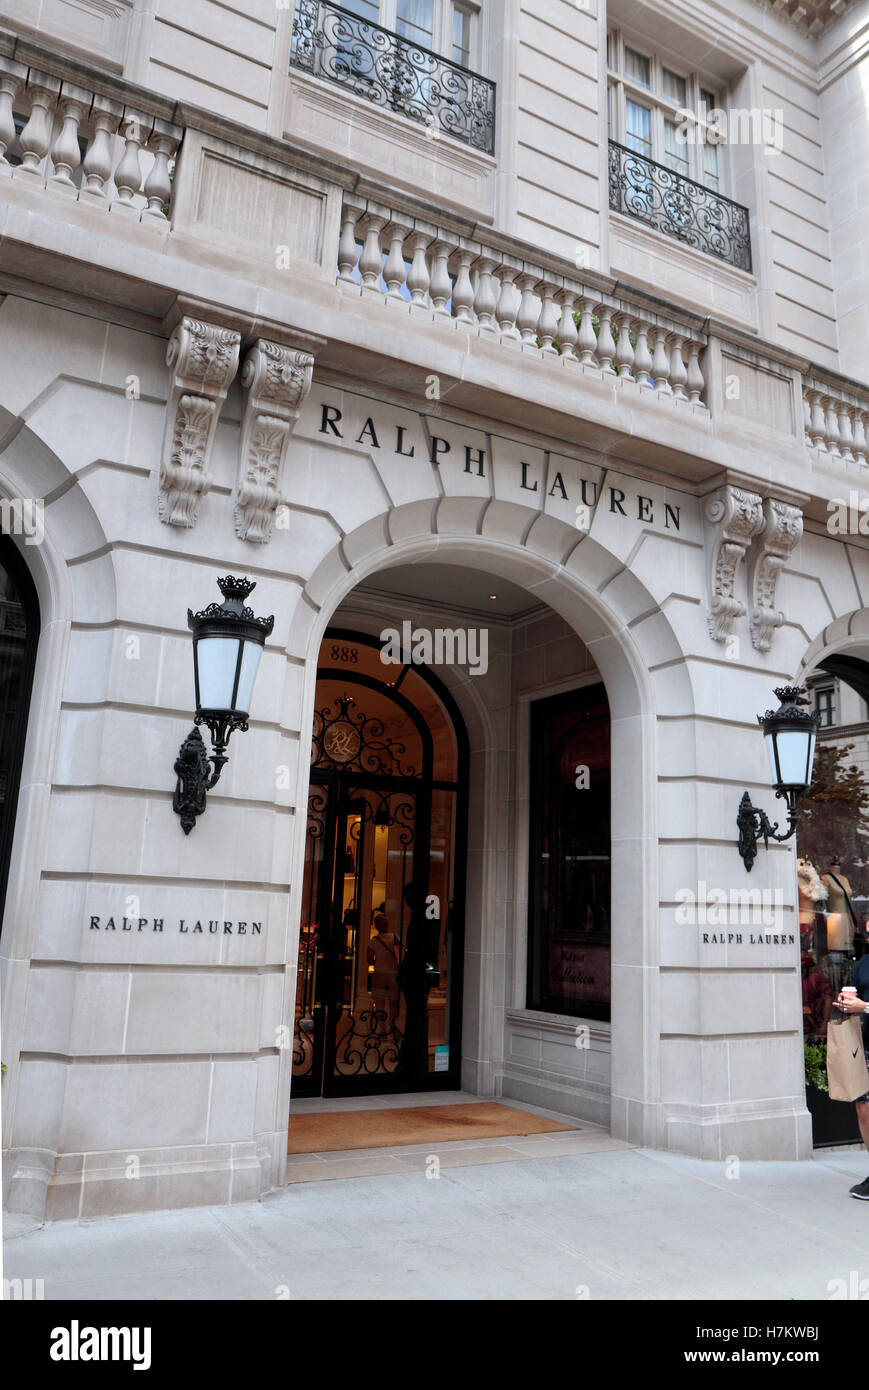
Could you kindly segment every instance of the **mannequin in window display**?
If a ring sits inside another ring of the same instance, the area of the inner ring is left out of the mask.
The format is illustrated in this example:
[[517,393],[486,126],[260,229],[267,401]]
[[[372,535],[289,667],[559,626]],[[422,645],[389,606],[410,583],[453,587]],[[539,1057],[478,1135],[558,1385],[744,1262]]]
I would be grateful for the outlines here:
[[[823,925],[823,911],[829,897],[829,891],[808,856],[797,859],[798,893],[798,904],[801,940],[804,948],[815,945],[816,928]],[[822,937],[821,944],[826,945]]]
[[852,888],[849,880],[842,872],[838,856],[833,856],[828,871],[821,876],[829,894],[829,909],[826,916],[826,943],[827,953],[822,966],[837,993],[850,975],[851,969],[850,961],[855,923],[851,902]]
[[827,950],[849,952],[855,923],[851,903],[852,889],[849,879],[842,873],[839,856],[833,856],[828,871],[820,877],[828,891],[827,932]]

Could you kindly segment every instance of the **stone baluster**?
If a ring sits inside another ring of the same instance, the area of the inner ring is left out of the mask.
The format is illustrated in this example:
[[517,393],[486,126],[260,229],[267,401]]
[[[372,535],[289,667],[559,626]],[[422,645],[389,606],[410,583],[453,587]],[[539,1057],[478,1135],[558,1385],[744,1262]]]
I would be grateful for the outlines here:
[[474,308],[480,331],[497,335],[499,330],[496,318],[498,299],[494,277],[497,260],[485,253],[474,262],[477,280]]
[[806,446],[812,446],[812,410],[809,390],[804,387],[802,392],[803,400],[804,428]]
[[431,248],[432,266],[430,293],[434,314],[448,318],[451,316],[450,303],[453,291],[449,270],[449,261],[452,249],[449,243],[443,240],[437,240]]
[[338,252],[339,282],[358,288],[358,282],[353,273],[359,260],[360,253],[356,238],[356,225],[361,210],[345,202],[342,209],[342,224]]
[[474,292],[470,274],[470,267],[474,257],[473,251],[461,247],[455,254],[457,264],[453,288],[453,309],[455,317],[462,323],[474,324]]
[[516,326],[516,319],[518,307],[517,293],[515,283],[518,268],[503,262],[498,268],[498,275],[500,283],[500,292],[497,306],[496,315],[501,334],[501,342],[515,345],[521,341],[519,332]]
[[0,56],[0,176],[11,176],[12,167],[6,157],[6,153],[15,142],[16,132],[13,110],[14,103],[25,84],[27,76],[27,68],[23,65]]
[[635,379],[641,387],[651,388],[653,384],[651,373],[653,364],[653,360],[648,341],[649,326],[644,320],[634,320],[633,325],[636,342],[634,353],[633,369]]
[[541,301],[541,310],[538,325],[538,334],[543,355],[554,357],[558,355],[554,345],[554,340],[558,330],[558,320],[555,310],[554,300],[556,292],[556,286],[545,280],[541,280],[536,285],[535,292]]
[[699,357],[702,347],[701,343],[691,340],[687,345],[688,358],[687,375],[686,383],[690,402],[694,404],[702,404],[702,398],[705,387],[705,380]]
[[58,79],[31,69],[28,80],[28,89],[31,101],[31,114],[20,136],[20,145],[22,152],[22,162],[15,172],[15,177],[44,181],[42,165],[51,143],[52,120],[51,112],[61,85]]
[[668,335],[665,329],[656,326],[653,330],[654,338],[654,344],[652,373],[655,389],[669,394],[672,390],[669,383],[670,361],[667,350],[667,339]]
[[132,108],[125,108],[121,122],[120,133],[125,143],[124,153],[114,173],[114,182],[118,194],[112,205],[112,211],[139,218],[140,212],[135,200],[142,189],[141,153],[151,134],[154,120],[145,113]]
[[821,393],[815,389],[809,389],[807,393],[810,404],[810,436],[812,445],[816,448],[824,448],[825,442],[826,422],[822,402]]
[[172,190],[169,162],[175,155],[183,137],[183,130],[159,118],[154,120],[154,127],[149,144],[149,149],[154,155],[153,165],[145,181],[144,189],[147,205],[140,216],[142,221],[168,225],[169,217],[163,208],[171,204]]
[[362,252],[359,261],[359,270],[362,276],[362,293],[375,294],[382,293],[381,284],[383,264],[381,245],[381,234],[387,220],[383,215],[367,213],[361,219],[359,225],[364,239]]
[[867,415],[858,407],[852,407],[853,433],[853,450],[856,462],[866,465],[869,461],[869,441],[866,433]]
[[85,89],[64,82],[58,102],[58,110],[61,120],[61,125],[50,151],[50,162],[54,170],[47,180],[47,187],[74,197],[78,192],[73,177],[81,164],[81,153],[79,143],[79,130],[82,121],[90,109],[91,97]]
[[78,200],[106,207],[108,192],[107,185],[112,172],[113,142],[124,110],[121,104],[97,94],[93,99],[91,110],[91,122],[93,134],[84,158],[83,169],[85,181]]
[[670,356],[670,381],[672,392],[676,398],[684,400],[688,398],[686,389],[687,375],[683,354],[684,335],[674,333],[669,336]]
[[611,328],[611,321],[614,309],[602,303],[598,309],[599,327],[597,341],[597,356],[599,365],[604,375],[616,375],[612,364],[616,351],[616,347]]
[[838,427],[840,442],[840,451],[843,459],[850,462],[854,462],[854,456],[852,448],[853,434],[851,416],[849,406],[843,401],[839,401],[837,407]]
[[389,245],[389,250],[383,270],[383,275],[386,285],[388,298],[398,300],[403,304],[407,302],[402,294],[402,290],[408,277],[408,271],[404,256],[404,243],[411,229],[407,224],[393,221],[385,229],[385,237]]
[[619,312],[615,319],[617,331],[617,340],[614,360],[619,378],[629,380],[632,376],[632,369],[634,361],[634,348],[631,342],[631,314]]
[[597,346],[597,338],[594,328],[594,301],[588,298],[582,298],[579,302],[580,322],[578,336],[579,359],[582,366],[594,366]]
[[409,245],[412,255],[411,267],[407,276],[407,287],[411,295],[412,308],[421,309],[429,307],[429,297],[430,275],[427,258],[427,251],[432,239],[427,233],[417,231],[412,234]]
[[516,283],[521,295],[521,299],[517,319],[517,324],[521,337],[523,347],[532,347],[536,346],[539,312],[538,303],[534,292],[537,279],[533,274],[523,273],[517,277]]
[[562,359],[565,363],[577,364],[576,347],[578,339],[578,330],[574,316],[577,297],[576,291],[565,288],[556,294],[556,302],[561,310],[557,332],[558,343],[561,349]]
[[832,397],[826,395],[821,398],[825,416],[825,440],[828,451],[836,457],[839,453],[839,435],[837,403]]

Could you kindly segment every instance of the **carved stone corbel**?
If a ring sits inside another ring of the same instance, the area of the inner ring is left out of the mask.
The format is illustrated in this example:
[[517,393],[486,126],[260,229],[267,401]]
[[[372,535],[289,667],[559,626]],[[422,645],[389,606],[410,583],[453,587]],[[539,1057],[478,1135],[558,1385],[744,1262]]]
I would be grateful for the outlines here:
[[240,345],[239,332],[185,316],[173,331],[167,350],[167,364],[173,371],[164,432],[158,503],[160,520],[169,525],[191,528],[197,523],[200,501],[213,485],[208,466],[221,407],[237,370]]
[[763,503],[764,525],[752,552],[749,576],[749,589],[752,605],[750,625],[753,646],[758,650],[764,652],[769,650],[774,632],[783,623],[784,615],[775,608],[776,591],[778,576],[803,534],[803,515],[799,507],[768,497]]
[[312,384],[314,356],[300,350],[259,338],[244,360],[240,383],[247,394],[241,431],[239,468],[235,493],[235,530],[239,539],[266,545],[271,538],[277,509],[282,501],[282,471],[292,434]]
[[705,506],[705,518],[714,528],[709,554],[709,604],[708,625],[713,641],[725,642],[729,636],[736,618],[746,613],[745,605],[735,597],[735,583],[737,568],[753,539],[762,529],[764,522],[761,496],[727,483],[709,498]]

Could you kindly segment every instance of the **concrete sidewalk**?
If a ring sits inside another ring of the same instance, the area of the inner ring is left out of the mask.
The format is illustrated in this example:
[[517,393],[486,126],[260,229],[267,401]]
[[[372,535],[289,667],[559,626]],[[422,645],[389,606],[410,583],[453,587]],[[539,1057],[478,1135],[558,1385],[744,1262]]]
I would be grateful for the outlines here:
[[852,1200],[847,1189],[869,1171],[866,1151],[839,1152],[802,1163],[743,1163],[738,1179],[727,1178],[724,1165],[645,1150],[620,1150],[443,1169],[436,1181],[414,1172],[298,1184],[258,1202],[235,1207],[121,1217],[88,1223],[62,1223],[6,1239],[4,1277],[43,1279],[46,1299],[98,1300],[449,1299],[777,1299],[828,1300],[831,1280],[869,1279],[869,1204]]

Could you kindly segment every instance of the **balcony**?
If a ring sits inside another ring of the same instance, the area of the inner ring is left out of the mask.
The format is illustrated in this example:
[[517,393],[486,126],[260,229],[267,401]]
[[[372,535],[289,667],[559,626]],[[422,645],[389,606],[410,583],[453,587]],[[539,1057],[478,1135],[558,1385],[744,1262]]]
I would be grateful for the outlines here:
[[609,144],[609,205],[611,210],[643,222],[660,232],[738,269],[752,273],[749,209],[674,171],[611,140]]
[[377,106],[400,114],[424,127],[435,138],[446,135],[488,155],[495,154],[495,84],[455,63],[325,0],[299,0],[293,26],[292,66],[312,76],[322,78]]

